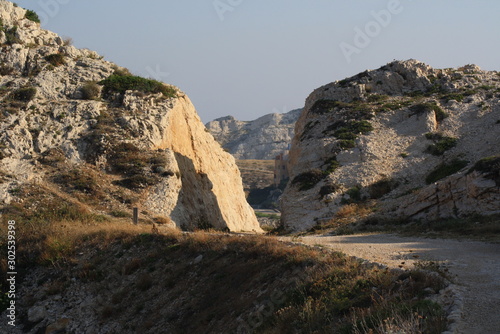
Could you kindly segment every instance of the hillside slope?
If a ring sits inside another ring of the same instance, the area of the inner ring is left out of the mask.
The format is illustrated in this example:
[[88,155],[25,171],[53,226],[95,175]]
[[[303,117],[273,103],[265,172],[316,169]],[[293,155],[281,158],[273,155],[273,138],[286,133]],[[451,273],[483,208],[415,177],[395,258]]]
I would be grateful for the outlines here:
[[273,160],[278,155],[288,149],[294,134],[294,126],[300,114],[301,110],[297,109],[284,114],[280,114],[274,113],[263,116],[253,121],[240,121],[231,116],[220,118],[206,124],[207,129],[222,146],[237,159]]
[[35,184],[39,187],[68,194],[75,205],[80,204],[99,213],[128,212],[134,207],[140,207],[142,217],[148,221],[157,217],[159,222],[170,222],[187,229],[212,227],[237,231],[260,231],[255,215],[245,200],[240,174],[233,157],[224,151],[206,131],[189,98],[176,87],[131,75],[127,70],[104,60],[94,51],[76,49],[51,32],[41,29],[39,24],[27,18],[25,10],[5,1],[0,1],[0,18],[2,23],[0,31],[0,148],[0,169],[3,176],[0,186],[0,200],[5,204],[15,203],[20,199],[19,195],[28,196],[29,192],[21,192],[23,186]]
[[290,154],[291,181],[282,199],[283,219],[287,228],[294,230],[303,230],[327,223],[346,212],[346,205],[353,211],[362,207],[374,224],[389,219],[433,221],[437,219],[478,214],[488,215],[500,212],[499,142],[500,134],[500,75],[496,72],[487,72],[474,65],[468,65],[458,69],[436,69],[414,60],[393,62],[376,70],[363,72],[353,77],[318,88],[308,98],[304,109],[298,121]]

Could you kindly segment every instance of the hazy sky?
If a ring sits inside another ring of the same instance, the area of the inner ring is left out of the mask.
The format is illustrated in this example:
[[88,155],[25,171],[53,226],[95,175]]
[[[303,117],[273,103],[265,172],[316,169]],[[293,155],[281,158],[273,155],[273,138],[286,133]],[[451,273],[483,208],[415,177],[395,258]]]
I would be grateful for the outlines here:
[[16,0],[20,6],[35,10],[42,19],[44,28],[73,39],[74,46],[96,50],[107,59],[128,68],[135,74],[155,78],[178,86],[189,95],[204,122],[230,114],[242,120],[250,120],[272,112],[283,112],[302,107],[307,96],[317,87],[358,73],[367,69],[375,69],[395,59],[418,59],[438,68],[454,67],[474,63],[487,70],[500,70],[500,1],[488,0],[227,0],[152,0],[140,1],[118,0]]

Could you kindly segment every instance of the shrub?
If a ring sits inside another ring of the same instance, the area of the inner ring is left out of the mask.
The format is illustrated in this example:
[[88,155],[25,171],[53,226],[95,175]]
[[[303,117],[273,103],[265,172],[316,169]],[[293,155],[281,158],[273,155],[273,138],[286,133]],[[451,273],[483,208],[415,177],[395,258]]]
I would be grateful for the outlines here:
[[368,96],[367,101],[371,103],[376,102],[381,102],[386,100],[390,97],[388,95],[378,94],[372,94]]
[[324,174],[321,170],[317,169],[315,169],[302,173],[295,177],[292,181],[292,185],[298,185],[300,191],[305,191],[311,189],[319,182],[324,178]]
[[335,192],[339,190],[340,188],[340,186],[336,184],[330,184],[322,187],[321,188],[319,194],[321,198],[324,198],[325,196]]
[[459,93],[451,93],[444,96],[443,95],[443,99],[447,102],[451,101],[449,100],[454,100],[458,102],[462,102],[464,98],[464,95]]
[[323,114],[328,113],[333,111],[337,108],[347,108],[351,106],[351,104],[349,103],[339,101],[335,100],[317,100],[311,109],[311,113],[318,114]]
[[373,127],[370,122],[364,120],[361,121],[351,121],[346,124],[338,129],[333,135],[339,139],[344,139],[351,140],[356,139],[359,133],[364,134],[368,133],[373,131]]
[[128,212],[119,210],[114,210],[108,213],[110,214],[110,215],[117,218],[129,218],[133,215]]
[[64,55],[60,53],[55,53],[57,54],[53,54],[45,56],[44,59],[52,65],[56,67],[59,66],[66,64],[64,57]]
[[347,204],[359,202],[362,200],[361,193],[361,187],[359,186],[355,186],[347,190],[345,194],[348,195],[349,198],[347,199],[343,198],[341,202],[341,204]]
[[495,180],[496,184],[500,186],[500,156],[492,156],[490,157],[484,158],[480,160],[470,169],[468,173],[470,173],[474,171],[478,171],[482,173],[487,174],[486,177]]
[[456,138],[449,137],[443,136],[439,134],[426,134],[426,138],[429,139],[436,140],[435,144],[429,145],[426,150],[426,153],[429,153],[436,156],[440,156],[444,154],[446,151],[451,149],[457,145],[458,139]]
[[102,81],[98,83],[104,86],[104,93],[109,94],[115,92],[124,94],[128,90],[135,90],[146,93],[162,93],[165,97],[170,98],[176,97],[176,91],[175,89],[155,80],[143,78],[138,76],[114,74]]
[[25,18],[34,22],[39,23],[40,23],[40,21],[39,17],[36,12],[35,12],[31,10],[27,10],[25,16]]
[[82,98],[86,100],[92,100],[97,99],[100,95],[100,88],[98,84],[94,82],[87,82],[81,89],[82,94]]
[[411,108],[412,111],[418,114],[427,113],[433,111],[434,111],[435,115],[436,115],[436,119],[438,122],[443,120],[448,117],[448,114],[440,107],[435,103],[422,103],[416,105],[412,107]]
[[436,182],[459,171],[468,165],[468,161],[455,159],[448,164],[443,163],[438,166],[430,173],[428,175],[425,180],[427,184],[431,184]]
[[34,99],[36,95],[37,91],[37,89],[33,87],[25,87],[27,88],[22,88],[18,89],[11,93],[11,98],[14,100],[24,102],[28,102]]
[[349,149],[357,147],[354,140],[350,140],[344,139],[339,141],[339,147],[346,150]]
[[380,198],[389,193],[399,185],[396,181],[389,179],[383,179],[369,186],[368,190],[371,198],[376,199]]
[[14,72],[14,68],[10,66],[3,64],[1,65],[0,66],[0,75],[4,76],[6,75],[10,75]]
[[337,160],[336,156],[335,156],[325,161],[326,169],[324,172],[325,176],[326,176],[334,172],[340,167],[340,163]]
[[98,181],[94,178],[83,171],[75,169],[68,172],[60,174],[56,179],[56,183],[57,182],[73,189],[72,190],[86,193],[95,194],[98,188]]
[[4,28],[4,31],[6,39],[6,44],[9,45],[17,44],[21,44],[22,41],[20,39],[17,34],[17,26],[15,26],[8,29]]
[[139,174],[136,174],[130,177],[117,181],[113,183],[130,189],[141,189],[157,184],[159,180],[158,179],[157,177]]

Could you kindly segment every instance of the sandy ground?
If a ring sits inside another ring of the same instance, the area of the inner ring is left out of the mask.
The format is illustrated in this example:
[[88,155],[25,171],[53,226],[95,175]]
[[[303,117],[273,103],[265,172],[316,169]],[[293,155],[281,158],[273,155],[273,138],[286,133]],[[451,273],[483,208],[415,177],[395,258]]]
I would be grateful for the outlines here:
[[400,266],[404,269],[411,268],[414,262],[420,260],[427,260],[438,261],[446,267],[454,277],[454,282],[457,286],[463,302],[463,309],[462,316],[457,323],[454,330],[455,333],[473,334],[500,334],[500,245],[471,241],[465,241],[417,238],[410,238],[387,234],[371,234],[369,235],[332,236],[309,236],[300,238],[303,243],[311,245],[323,245],[350,255],[396,268]]

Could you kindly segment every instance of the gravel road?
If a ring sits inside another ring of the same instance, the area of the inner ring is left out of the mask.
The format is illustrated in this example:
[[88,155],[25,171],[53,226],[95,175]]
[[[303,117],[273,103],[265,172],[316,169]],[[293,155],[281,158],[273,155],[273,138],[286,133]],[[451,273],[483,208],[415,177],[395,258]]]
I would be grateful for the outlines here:
[[428,260],[437,261],[445,266],[454,277],[454,283],[458,286],[463,304],[462,315],[455,325],[454,332],[468,334],[500,334],[500,245],[473,241],[463,241],[444,239],[433,239],[406,237],[388,234],[371,234],[369,235],[332,236],[309,236],[301,238],[302,242],[309,245],[323,245],[350,255],[396,268],[401,266],[405,269],[412,267],[415,261],[422,260]]

